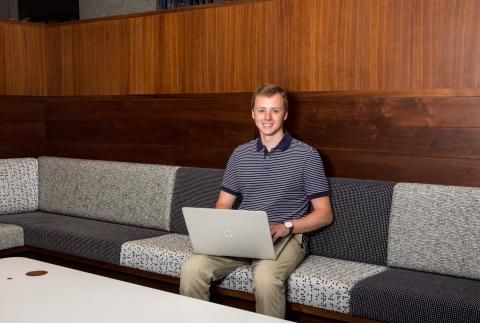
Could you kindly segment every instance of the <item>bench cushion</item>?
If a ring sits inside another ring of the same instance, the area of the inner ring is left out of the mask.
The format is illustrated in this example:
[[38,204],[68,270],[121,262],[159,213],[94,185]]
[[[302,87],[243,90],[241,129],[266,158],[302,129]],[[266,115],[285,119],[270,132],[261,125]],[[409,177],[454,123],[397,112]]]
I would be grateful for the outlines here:
[[396,185],[393,197],[388,250],[388,265],[393,266],[470,278],[480,279],[480,188],[448,186],[438,185],[401,183]]
[[168,230],[171,199],[175,174],[177,167],[131,163],[88,160],[51,157],[39,157],[39,209],[43,211],[70,215],[151,228]]
[[388,226],[394,183],[390,182],[334,178],[330,178],[331,201],[334,215],[334,220],[333,224],[309,234],[310,254],[340,259],[374,264],[385,265],[387,258],[387,248]]
[[122,244],[127,241],[166,234],[166,231],[155,230],[88,219],[41,212],[35,212],[33,213],[27,213],[8,215],[2,217],[2,222],[14,224],[23,227],[24,233],[25,245],[36,247],[81,257],[117,264],[120,264],[120,253]]
[[396,268],[392,268],[370,277],[360,282],[351,290],[351,310],[350,314],[375,320],[389,322],[447,323],[456,322],[480,322],[480,281],[443,275],[415,271]]
[[0,250],[16,247],[24,245],[24,237],[23,230],[20,226],[9,224],[0,223]]
[[351,289],[360,281],[366,278],[377,274],[387,269],[387,267],[383,266],[354,262],[311,255],[307,257],[303,263],[293,272],[288,281],[288,301],[324,309],[348,314],[350,310]]
[[[169,234],[163,236],[134,241],[128,241],[122,245],[120,263],[125,266],[175,277],[180,277],[181,267],[186,260],[194,253],[188,236],[180,234]],[[252,279],[251,266],[241,266],[218,283],[220,287],[252,293]]]
[[181,265],[192,255],[193,251],[188,236],[179,234],[168,234],[163,236],[133,241],[129,241],[123,244],[121,248],[121,257],[120,261],[121,265],[146,271],[153,272],[175,277],[180,277]]
[[30,158],[19,158],[17,159],[0,159],[0,215],[4,214],[26,212],[31,212],[37,210],[38,206],[38,164],[36,159]]

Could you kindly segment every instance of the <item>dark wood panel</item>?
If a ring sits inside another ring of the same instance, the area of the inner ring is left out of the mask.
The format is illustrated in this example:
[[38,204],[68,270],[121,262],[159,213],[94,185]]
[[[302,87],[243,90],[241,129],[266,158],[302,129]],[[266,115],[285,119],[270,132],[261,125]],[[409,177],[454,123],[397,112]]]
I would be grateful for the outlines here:
[[307,123],[304,127],[310,129],[316,129],[307,132],[296,129],[291,132],[307,142],[312,143],[323,149],[338,149],[362,152],[380,153],[395,155],[431,157],[440,157],[451,156],[457,158],[480,158],[480,128],[433,128],[411,127],[378,127],[374,125],[360,126],[329,125],[314,127],[309,127]]
[[37,141],[31,141],[27,142],[23,141],[10,142],[12,141],[2,142],[0,140],[0,158],[13,158],[32,157],[36,157],[41,156],[45,154],[44,142],[40,141],[36,142]]
[[344,90],[336,96],[325,95],[317,93],[292,94],[292,109],[298,108],[293,115],[294,123],[305,126],[311,127],[326,124],[392,126],[403,127],[480,127],[480,108],[478,94],[473,94],[477,96],[447,96],[431,97],[429,93],[412,97],[399,96],[395,93],[363,94],[353,95]]
[[46,152],[47,155],[79,158],[111,160],[146,163],[165,164],[170,165],[213,168],[224,168],[232,151],[232,147],[200,146],[193,144],[187,144],[179,146],[156,144],[131,144],[109,143],[75,142],[61,142],[49,141]]
[[44,135],[44,121],[38,121],[16,122],[0,120],[0,142],[9,142],[29,141],[42,142]]
[[480,163],[478,159],[466,159],[450,157],[451,158],[432,158],[388,155],[361,153],[349,151],[325,150],[320,150],[323,159],[327,166],[327,171],[330,176],[353,178],[385,180],[397,182],[412,182],[438,184],[470,186],[480,186]]
[[0,100],[1,104],[0,109],[0,120],[6,122],[14,122],[39,121],[44,121],[44,105],[43,98],[19,98],[15,100],[7,96],[0,96]]
[[208,94],[171,96],[167,95],[155,98],[146,96],[147,97],[83,97],[47,99],[48,108],[46,116],[47,120],[101,120],[112,119],[121,120],[125,119],[130,120],[146,119],[170,121],[182,120],[189,121],[207,120],[221,122],[244,122],[250,120],[250,103],[251,93],[233,93],[231,94]]
[[[144,96],[66,97],[29,99],[0,97],[4,117],[0,122],[1,155],[10,157],[41,154],[96,159],[116,160],[189,166],[224,168],[234,147],[256,137],[249,106],[250,94],[221,94],[203,94]],[[294,136],[314,146],[322,152],[330,176],[460,185],[480,186],[480,114],[480,92],[456,90],[452,91],[416,92],[325,92],[292,93],[292,105],[287,126]]]
[[22,98],[20,97],[14,98],[2,96],[0,99],[0,158],[23,157],[36,157],[42,155],[44,152],[46,142],[45,137],[44,106],[43,98]]
[[113,143],[147,144],[158,144],[165,143],[169,145],[177,145],[179,146],[189,144],[203,145],[207,147],[212,146],[229,146],[241,143],[252,139],[254,132],[254,127],[250,124],[238,123],[230,122],[221,126],[215,126],[216,121],[198,121],[194,123],[180,120],[173,122],[158,120],[137,119],[133,122],[130,120],[115,120],[107,119],[105,120],[93,122],[89,121],[47,121],[47,135],[50,143],[56,142],[61,137],[61,141],[80,142]]

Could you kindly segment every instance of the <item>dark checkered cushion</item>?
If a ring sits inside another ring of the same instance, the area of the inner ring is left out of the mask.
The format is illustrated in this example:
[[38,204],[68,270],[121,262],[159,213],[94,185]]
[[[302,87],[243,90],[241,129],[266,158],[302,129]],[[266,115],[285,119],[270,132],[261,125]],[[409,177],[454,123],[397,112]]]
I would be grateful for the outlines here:
[[186,206],[191,207],[203,207],[214,208],[217,200],[221,184],[223,178],[224,170],[201,168],[190,168],[184,167],[177,170],[174,186],[171,209],[170,220],[170,231],[177,233],[188,234],[182,211],[182,207]]
[[350,314],[376,320],[390,322],[447,323],[456,322],[480,322],[480,281],[443,275],[393,268],[361,281],[351,290],[350,307]]
[[334,258],[382,265],[386,265],[387,247],[387,235],[390,210],[394,183],[389,182],[330,178],[331,199],[334,215],[334,221],[332,225],[309,234],[309,250],[311,254]]
[[120,259],[121,247],[124,242],[158,236],[168,233],[163,231],[143,228],[133,226],[117,224],[94,220],[41,212],[28,213],[7,215],[1,217],[2,223],[7,223],[19,225],[24,228],[24,235],[25,245],[32,246],[78,256],[87,258],[116,264],[120,264]]

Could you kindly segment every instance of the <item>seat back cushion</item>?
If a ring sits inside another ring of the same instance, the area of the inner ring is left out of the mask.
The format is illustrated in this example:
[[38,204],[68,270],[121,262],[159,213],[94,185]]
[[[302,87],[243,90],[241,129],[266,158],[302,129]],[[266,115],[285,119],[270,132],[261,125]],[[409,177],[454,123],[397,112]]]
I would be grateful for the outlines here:
[[387,256],[387,238],[389,218],[394,183],[390,182],[348,179],[330,178],[330,195],[334,216],[333,224],[309,234],[309,248],[310,254],[346,260],[357,261],[372,264],[385,265]]
[[169,215],[175,174],[177,167],[170,166],[104,161],[51,157],[39,157],[39,209],[43,211],[96,219],[110,222],[134,225],[148,228],[169,229]]
[[217,169],[197,168],[182,167],[178,169],[175,180],[174,191],[172,199],[172,203],[170,221],[171,226],[170,230],[175,233],[188,234],[182,211],[182,207],[186,206],[191,207],[195,207],[214,208],[217,200],[221,184],[223,178],[224,170]]
[[35,211],[38,207],[38,163],[36,159],[32,158],[19,158],[15,159],[0,159],[0,214],[18,213]]
[[480,188],[450,186],[423,184],[401,183],[395,186],[393,198],[389,232],[388,253],[388,264],[391,266],[476,279],[480,279],[480,210]]

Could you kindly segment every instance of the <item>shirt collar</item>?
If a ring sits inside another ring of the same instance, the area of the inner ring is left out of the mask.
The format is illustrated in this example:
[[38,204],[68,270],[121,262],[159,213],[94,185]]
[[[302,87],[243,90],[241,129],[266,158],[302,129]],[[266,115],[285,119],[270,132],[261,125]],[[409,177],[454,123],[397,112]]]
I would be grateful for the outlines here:
[[[284,136],[277,146],[273,149],[278,150],[276,149],[283,151],[287,150],[290,146],[292,140],[292,136],[287,132],[285,132]],[[263,150],[264,148],[264,146],[260,138],[257,138],[256,147],[256,151],[258,152]]]

